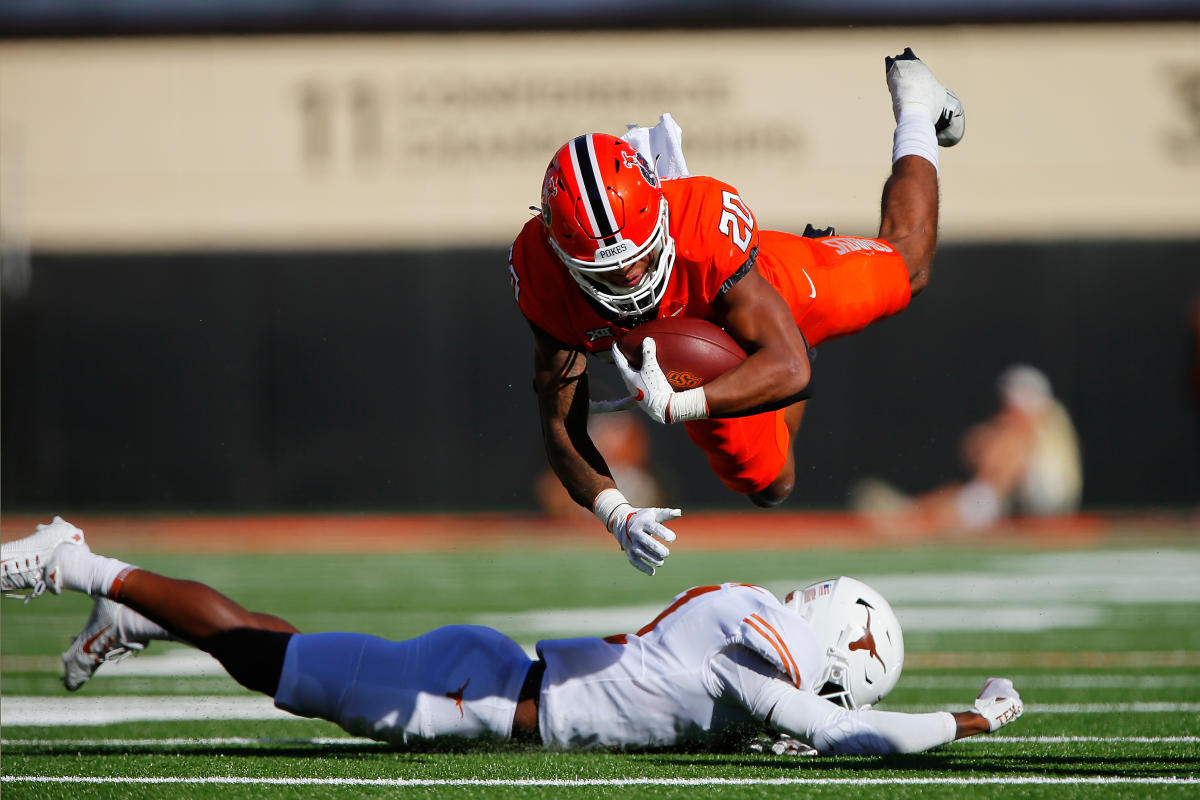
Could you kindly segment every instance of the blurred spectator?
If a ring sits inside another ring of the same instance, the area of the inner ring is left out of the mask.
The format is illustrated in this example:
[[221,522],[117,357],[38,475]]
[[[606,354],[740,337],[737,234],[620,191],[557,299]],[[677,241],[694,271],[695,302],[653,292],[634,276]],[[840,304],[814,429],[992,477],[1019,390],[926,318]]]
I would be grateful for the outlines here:
[[[618,487],[635,506],[662,506],[665,495],[659,482],[650,471],[650,441],[648,432],[640,417],[631,413],[615,413],[590,416],[588,426],[589,435],[604,458]],[[591,513],[572,500],[553,471],[547,468],[536,479],[535,491],[538,504],[545,515],[555,518],[567,519],[575,517],[592,520]]]
[[1005,370],[996,382],[1001,406],[994,416],[968,429],[961,441],[962,458],[971,476],[967,482],[951,484],[912,498],[877,479],[866,479],[852,490],[852,505],[858,511],[881,521],[910,523],[938,528],[953,527],[984,528],[1008,514],[1032,516],[1070,513],[1078,510],[1082,489],[1081,450],[1068,412],[1054,396],[1048,378],[1033,366],[1015,365]]

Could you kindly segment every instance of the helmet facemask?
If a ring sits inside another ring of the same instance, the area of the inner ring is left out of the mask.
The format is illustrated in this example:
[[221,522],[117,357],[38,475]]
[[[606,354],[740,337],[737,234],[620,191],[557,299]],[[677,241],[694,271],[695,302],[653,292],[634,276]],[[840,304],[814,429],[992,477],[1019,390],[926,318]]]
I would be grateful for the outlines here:
[[[675,243],[669,232],[669,210],[664,199],[660,207],[659,221],[649,239],[639,246],[628,247],[606,258],[599,257],[606,251],[613,251],[613,246],[597,248],[597,258],[591,261],[575,258],[563,250],[553,237],[548,237],[551,247],[566,267],[575,281],[586,294],[608,311],[620,318],[638,316],[656,308],[665,293],[675,260]],[[605,274],[617,272],[647,256],[651,256],[649,266],[635,285],[627,286],[614,284],[605,279]],[[621,239],[618,245],[629,242]]]
[[798,613],[811,624],[824,651],[824,667],[814,684],[818,694],[849,709],[867,708],[883,699],[896,686],[902,669],[904,653],[903,637],[899,622],[887,601],[879,593],[855,579],[843,577],[833,581],[824,581],[793,591],[784,601],[785,606]]
[[[644,316],[653,311],[664,297],[675,260],[675,243],[670,234],[669,208],[651,164],[629,144],[615,137],[602,134],[584,134],[561,147],[547,171],[542,194],[542,220],[546,227],[548,244],[582,291],[598,306],[617,319]],[[609,279],[644,258],[650,262],[635,284],[627,286]]]
[[850,692],[846,687],[847,683],[849,666],[836,649],[831,648],[826,652],[825,664],[822,674],[815,684],[818,688],[817,695],[853,711],[857,706]]

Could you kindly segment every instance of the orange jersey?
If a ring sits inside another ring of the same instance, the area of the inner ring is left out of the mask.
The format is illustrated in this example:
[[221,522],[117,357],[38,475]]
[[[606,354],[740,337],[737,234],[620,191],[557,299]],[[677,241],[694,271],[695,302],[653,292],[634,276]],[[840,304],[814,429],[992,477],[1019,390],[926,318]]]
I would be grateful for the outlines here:
[[[684,315],[713,320],[718,298],[750,269],[755,269],[781,294],[810,346],[855,332],[906,307],[911,297],[905,262],[885,240],[837,236],[814,239],[776,231],[759,231],[753,216],[733,187],[706,176],[663,181],[662,188],[670,209],[670,235],[675,239],[676,259],[657,317]],[[536,217],[525,224],[510,252],[510,277],[516,301],[527,319],[566,346],[600,354],[609,353],[614,341],[630,329],[605,317],[586,297],[549,246],[544,225]],[[711,468],[732,491],[749,494],[767,487],[785,464],[790,441],[782,410],[733,419],[701,420],[685,423],[690,438],[707,454]]]
[[[670,209],[670,234],[675,240],[676,262],[656,316],[663,317],[681,315],[713,319],[716,300],[749,268],[755,268],[782,295],[810,345],[860,330],[874,321],[902,310],[909,301],[908,275],[902,259],[885,241],[852,237],[805,238],[787,232],[759,231],[753,216],[733,187],[706,176],[663,181],[662,188]],[[544,225],[535,217],[525,224],[510,252],[510,278],[516,301],[525,317],[565,345],[595,353],[609,351],[614,340],[630,329],[607,318],[589,302],[549,246]]]
[[[675,239],[676,261],[657,313],[659,317],[685,315],[711,319],[714,315],[713,308],[724,283],[749,263],[752,267],[758,248],[758,233],[754,218],[731,187],[712,178],[700,177],[664,181],[662,187],[670,209],[670,235]],[[614,341],[630,329],[608,319],[590,303],[550,248],[545,227],[537,217],[525,224],[510,253],[510,275],[514,296],[525,317],[565,345],[593,352],[609,352]]]

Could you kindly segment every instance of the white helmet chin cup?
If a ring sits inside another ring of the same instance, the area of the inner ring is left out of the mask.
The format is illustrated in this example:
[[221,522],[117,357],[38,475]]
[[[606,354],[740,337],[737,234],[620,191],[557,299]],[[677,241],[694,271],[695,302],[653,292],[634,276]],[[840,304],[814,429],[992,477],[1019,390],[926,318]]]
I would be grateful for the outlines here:
[[823,696],[848,708],[865,708],[877,703],[889,694],[898,682],[903,667],[904,645],[900,623],[887,601],[875,590],[858,580],[844,576],[834,580],[821,581],[795,590],[786,597],[784,604],[805,618],[814,629],[825,655],[825,665],[814,689]]
[[[592,261],[577,259],[566,253],[551,236],[548,241],[575,281],[586,294],[607,310],[620,317],[635,316],[654,309],[665,294],[675,259],[675,243],[669,232],[669,212],[665,200],[661,205],[658,223],[650,237],[639,246],[622,250],[605,258],[598,257]],[[604,277],[606,273],[617,271],[655,251],[659,253],[637,284],[628,287],[611,284]],[[603,256],[605,251],[615,248],[602,248],[597,251],[598,256]]]

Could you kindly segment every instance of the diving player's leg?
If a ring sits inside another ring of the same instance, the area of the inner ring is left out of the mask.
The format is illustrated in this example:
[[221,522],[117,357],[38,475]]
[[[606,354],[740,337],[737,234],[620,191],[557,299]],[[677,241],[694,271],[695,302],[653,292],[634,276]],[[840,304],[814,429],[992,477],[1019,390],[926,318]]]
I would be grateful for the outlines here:
[[749,500],[758,507],[767,508],[776,507],[789,497],[795,485],[795,459],[794,446],[795,438],[802,420],[807,401],[803,400],[789,406],[782,411],[786,426],[788,443],[784,463],[776,477],[763,489],[748,495]]
[[248,688],[275,696],[289,638],[299,630],[285,620],[273,615],[250,611],[211,587],[195,581],[175,579],[131,566],[106,594],[161,626],[172,635],[214,656],[234,679]]
[[[39,525],[34,535],[3,544],[2,588],[6,592],[26,592],[31,599],[45,592],[79,591],[98,599],[83,633],[64,656],[65,682],[69,689],[76,689],[89,679],[97,667],[119,650],[141,649],[150,639],[179,638],[217,657],[235,679],[250,688],[272,694],[277,683],[287,637],[297,630],[279,617],[250,612],[212,588],[196,582],[168,578],[92,552],[85,542],[83,531],[58,517],[48,525]],[[123,613],[116,603],[129,608],[133,614]]]
[[791,443],[794,432],[799,425],[802,409],[794,410],[802,402],[786,408],[745,417],[702,420],[685,423],[689,438],[705,452],[711,469],[732,492],[745,495],[757,505],[769,507],[783,501],[791,490],[794,473],[794,460],[791,454]]

